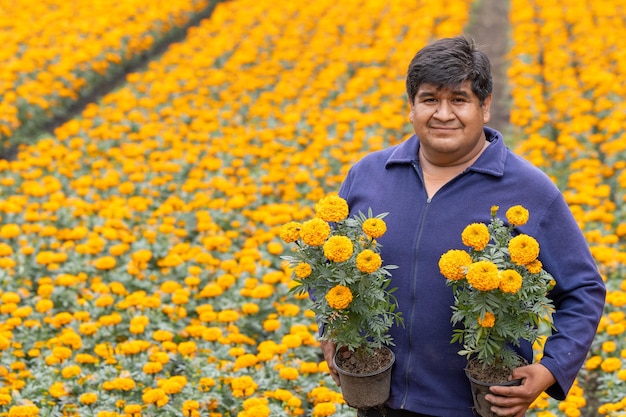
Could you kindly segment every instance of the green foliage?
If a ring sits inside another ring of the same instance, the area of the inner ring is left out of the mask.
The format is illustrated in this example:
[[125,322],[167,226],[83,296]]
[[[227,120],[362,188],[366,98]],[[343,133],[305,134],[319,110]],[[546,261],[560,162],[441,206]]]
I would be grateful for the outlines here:
[[[340,347],[345,347],[352,351],[366,353],[386,345],[393,345],[392,337],[388,333],[393,324],[404,325],[394,294],[396,288],[390,288],[391,278],[390,270],[398,268],[394,265],[382,265],[373,272],[364,272],[358,268],[357,256],[365,250],[370,250],[378,255],[381,245],[363,231],[363,224],[369,219],[375,218],[382,221],[387,213],[374,216],[370,209],[367,216],[361,212],[354,216],[331,224],[331,231],[325,242],[334,236],[344,236],[349,238],[353,246],[353,252],[349,259],[339,262],[330,261],[324,254],[324,245],[309,245],[303,242],[301,238],[295,241],[295,255],[282,257],[294,267],[304,263],[311,266],[311,274],[303,278],[298,278],[294,271],[293,279],[299,284],[290,290],[299,296],[308,295],[311,302],[311,307],[321,328],[321,339],[333,341]],[[326,295],[337,286],[347,287],[353,298],[345,308],[336,308],[329,304]]]
[[458,353],[470,359],[476,359],[485,366],[500,366],[511,369],[519,364],[519,358],[512,347],[519,346],[522,339],[535,344],[544,329],[553,329],[551,317],[554,306],[548,296],[548,292],[554,285],[554,278],[543,269],[514,263],[511,259],[509,244],[513,236],[514,225],[507,226],[500,218],[496,217],[496,211],[494,207],[491,223],[487,226],[489,233],[489,241],[484,248],[469,248],[472,263],[486,261],[497,265],[499,281],[503,271],[511,270],[517,272],[522,277],[521,284],[515,291],[505,291],[500,283],[495,289],[481,290],[472,285],[467,278],[468,265],[463,267],[465,276],[461,279],[447,279],[447,284],[452,287],[455,302],[452,307],[453,313],[451,319],[453,325],[462,325],[453,330],[451,342],[461,344],[462,348]]

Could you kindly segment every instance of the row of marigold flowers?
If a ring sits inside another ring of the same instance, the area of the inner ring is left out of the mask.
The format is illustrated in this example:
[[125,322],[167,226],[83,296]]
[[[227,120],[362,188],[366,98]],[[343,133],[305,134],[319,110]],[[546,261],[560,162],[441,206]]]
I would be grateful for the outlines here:
[[605,278],[608,290],[606,309],[588,360],[579,376],[578,383],[566,400],[558,404],[546,397],[537,402],[537,417],[564,416],[570,417],[599,415],[626,416],[626,292],[625,267],[626,213],[624,209],[626,198],[626,102],[622,99],[626,94],[626,53],[620,44],[624,35],[626,0],[582,2],[568,0],[526,1],[514,0],[511,5],[511,28],[512,44],[508,74],[512,88],[511,121],[518,136],[522,139],[516,150],[551,175],[562,190],[588,241],[593,254]]
[[219,3],[212,15],[143,71],[127,75],[126,84],[85,109],[82,114],[29,146],[22,146],[14,161],[0,161],[0,416],[60,415],[101,417],[155,415],[229,417],[306,416],[353,416],[355,411],[346,406],[319,353],[317,328],[306,301],[289,294],[291,272],[280,258],[285,248],[277,235],[281,224],[310,217],[313,204],[327,193],[336,190],[348,166],[366,152],[400,141],[407,132],[403,74],[413,52],[433,38],[462,33],[472,1],[411,0],[388,3],[366,0],[276,3],[254,0]]
[[148,2],[129,0],[114,3],[79,0],[70,3],[58,0],[26,1],[0,1],[1,15],[0,42],[3,46],[0,57],[0,141],[5,149],[27,138],[55,119],[66,117],[74,104],[90,95],[156,50],[162,44],[177,36],[200,15],[208,15],[217,0],[184,0],[173,2]]

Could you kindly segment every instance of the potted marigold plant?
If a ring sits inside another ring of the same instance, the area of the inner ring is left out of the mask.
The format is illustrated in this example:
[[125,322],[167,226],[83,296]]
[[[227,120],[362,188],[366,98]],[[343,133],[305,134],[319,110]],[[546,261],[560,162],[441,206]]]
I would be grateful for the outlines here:
[[[370,208],[367,215],[361,212],[349,218],[349,210],[347,202],[339,196],[332,194],[321,199],[315,206],[315,217],[302,223],[290,222],[281,227],[280,236],[284,242],[293,244],[293,255],[283,256],[293,268],[293,278],[298,284],[291,289],[296,294],[309,296],[311,308],[320,326],[320,339],[333,341],[337,346],[335,364],[339,372],[343,396],[347,404],[356,408],[367,408],[383,404],[389,396],[390,370],[395,358],[389,347],[394,344],[388,332],[393,324],[402,325],[403,321],[394,294],[395,288],[390,288],[392,265],[383,265],[378,240],[386,231],[385,213],[374,216]],[[376,380],[383,385],[382,389],[376,387]],[[373,394],[370,389],[379,390]]]
[[483,400],[491,384],[519,384],[519,381],[508,381],[512,369],[526,363],[513,349],[522,339],[534,344],[544,330],[553,329],[551,317],[554,305],[547,294],[555,284],[553,277],[545,271],[538,257],[540,248],[536,239],[529,235],[515,232],[515,228],[528,223],[529,211],[521,205],[510,207],[506,212],[507,225],[497,216],[498,206],[491,207],[491,224],[471,223],[461,232],[461,238],[468,251],[453,249],[443,254],[439,261],[440,271],[452,288],[455,301],[451,321],[453,325],[461,324],[454,328],[450,343],[460,343],[462,347],[458,354],[468,357],[468,366],[466,372],[472,385],[472,391],[477,412],[484,417],[492,416],[490,405]]

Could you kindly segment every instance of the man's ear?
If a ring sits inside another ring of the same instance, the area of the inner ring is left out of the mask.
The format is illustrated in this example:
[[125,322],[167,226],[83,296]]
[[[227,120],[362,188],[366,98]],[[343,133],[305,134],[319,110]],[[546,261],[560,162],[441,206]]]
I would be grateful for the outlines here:
[[487,124],[490,120],[491,115],[490,111],[490,107],[492,102],[492,96],[491,94],[487,96],[483,102],[482,106],[483,110],[483,120],[484,124]]
[[414,111],[415,107],[411,104],[410,106],[409,117],[410,122],[413,123],[414,117],[415,116]]

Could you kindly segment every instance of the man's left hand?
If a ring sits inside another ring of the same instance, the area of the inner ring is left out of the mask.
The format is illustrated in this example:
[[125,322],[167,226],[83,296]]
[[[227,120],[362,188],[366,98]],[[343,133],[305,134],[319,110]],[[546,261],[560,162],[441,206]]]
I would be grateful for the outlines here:
[[499,416],[504,417],[523,417],[529,407],[536,398],[545,390],[557,381],[552,374],[547,368],[540,364],[533,364],[514,369],[512,373],[512,379],[522,379],[521,385],[517,386],[494,386],[490,387],[490,394],[486,395],[485,399],[492,404],[491,410]]

